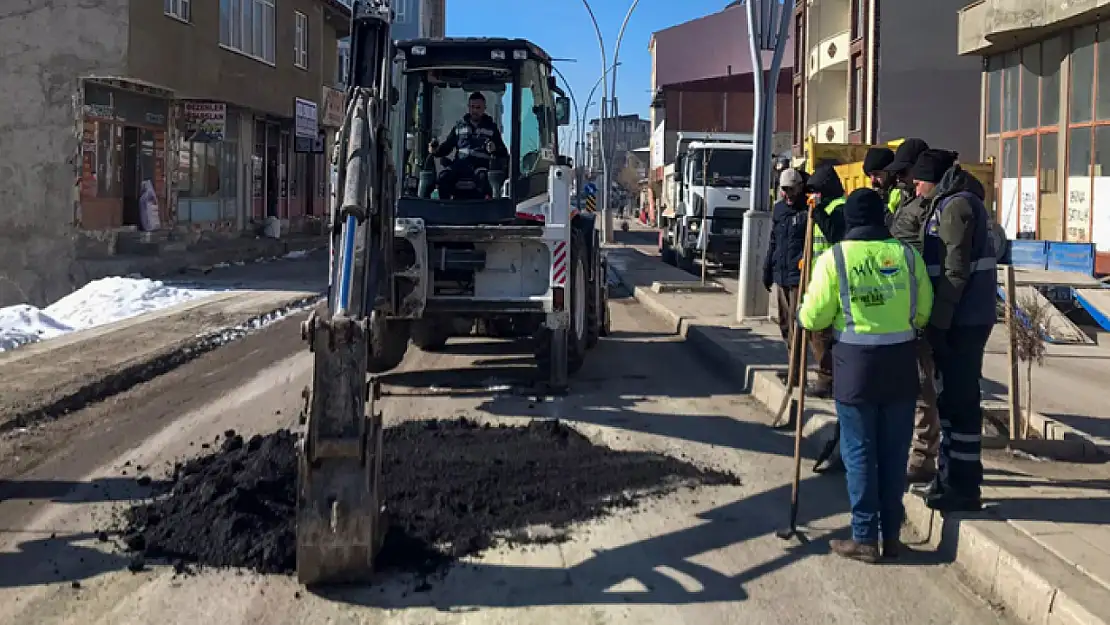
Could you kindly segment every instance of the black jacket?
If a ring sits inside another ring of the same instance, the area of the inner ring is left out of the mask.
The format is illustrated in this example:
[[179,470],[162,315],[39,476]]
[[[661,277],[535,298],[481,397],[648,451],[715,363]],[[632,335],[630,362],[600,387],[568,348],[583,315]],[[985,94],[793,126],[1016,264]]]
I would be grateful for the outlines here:
[[[852,405],[906,401],[915,401],[919,392],[919,384],[916,343],[912,342],[893,345],[869,346],[836,342],[832,347],[833,369],[833,395],[836,401]],[[891,238],[890,232],[884,226],[868,226],[850,229],[845,236],[845,240],[880,241]],[[918,279],[927,280],[928,276],[919,276]]]
[[[460,150],[469,150],[478,155],[495,156],[502,157],[508,154],[503,138],[494,120],[487,114],[483,114],[477,124],[473,123],[471,116],[467,113],[451,130],[443,143],[439,145],[435,152],[437,158],[449,156],[456,148]],[[487,150],[487,143],[491,140],[495,146],[492,155]]]
[[818,168],[810,178],[806,187],[813,192],[821,194],[821,199],[813,213],[815,223],[820,229],[831,246],[844,238],[845,234],[845,229],[843,213],[843,204],[829,213],[824,209],[830,202],[845,196],[845,191],[839,178],[831,165],[827,165]]
[[763,270],[763,284],[769,289],[772,284],[787,287],[798,286],[801,278],[799,264],[803,256],[806,233],[807,216],[805,204],[792,206],[781,200],[773,206],[771,237]]

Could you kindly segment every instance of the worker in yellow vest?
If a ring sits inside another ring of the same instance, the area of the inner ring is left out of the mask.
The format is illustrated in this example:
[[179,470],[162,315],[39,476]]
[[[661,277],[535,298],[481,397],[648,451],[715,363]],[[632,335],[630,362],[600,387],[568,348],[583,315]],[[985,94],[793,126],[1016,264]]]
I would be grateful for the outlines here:
[[[813,254],[814,262],[827,250],[844,236],[843,207],[845,203],[844,188],[832,164],[823,164],[816,169],[807,182],[807,189],[811,195],[812,200],[810,213],[814,222],[813,243]],[[832,343],[832,331],[811,332],[810,345],[818,365],[818,372],[816,384],[807,387],[807,393],[815,397],[826,398],[832,394],[833,374],[831,349]]]
[[872,189],[859,189],[849,196],[843,210],[847,230],[843,239],[818,259],[798,314],[799,324],[811,332],[833,329],[836,341],[833,348],[835,379],[834,395],[840,432],[841,456],[845,466],[851,509],[852,539],[831,541],[832,550],[843,557],[871,563],[899,554],[899,534],[904,515],[902,500],[907,478],[905,471],[914,424],[914,415],[919,386],[916,343],[929,321],[934,295],[924,260],[916,250],[892,237],[885,224],[886,207],[881,196]]

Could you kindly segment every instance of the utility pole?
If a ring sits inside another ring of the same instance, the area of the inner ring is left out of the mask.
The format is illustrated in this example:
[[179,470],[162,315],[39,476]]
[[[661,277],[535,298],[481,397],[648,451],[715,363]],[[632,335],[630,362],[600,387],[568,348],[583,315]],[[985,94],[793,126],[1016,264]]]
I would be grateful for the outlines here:
[[[742,240],[738,295],[736,314],[738,321],[765,319],[769,314],[767,293],[762,287],[760,276],[770,234],[771,218],[771,202],[772,144],[777,86],[794,6],[794,0],[747,0],[746,7],[755,92],[755,106],[754,119],[755,139],[750,202],[750,209],[745,213]],[[771,65],[766,77],[763,72],[765,51],[772,54]]]

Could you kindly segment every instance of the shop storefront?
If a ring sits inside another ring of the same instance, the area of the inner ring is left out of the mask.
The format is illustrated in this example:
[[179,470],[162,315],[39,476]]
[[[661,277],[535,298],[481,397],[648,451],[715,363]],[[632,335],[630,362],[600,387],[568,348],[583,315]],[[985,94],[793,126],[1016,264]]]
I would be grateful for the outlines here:
[[240,113],[225,103],[200,101],[184,101],[179,103],[180,112],[176,146],[177,162],[174,176],[177,199],[176,221],[181,224],[200,225],[223,230],[236,229],[240,224],[240,209],[244,204],[239,194],[241,165],[240,142]]
[[104,230],[125,227],[133,227],[143,230],[158,230],[171,217],[167,201],[167,135],[170,125],[170,93],[116,83],[86,81],[83,92],[83,128],[81,150],[80,210],[78,220],[81,227],[87,230]]
[[1110,272],[1110,20],[1055,32],[1015,49],[990,50],[986,56],[983,156],[996,158],[996,190],[998,217],[1010,238],[1095,244],[1098,272]]

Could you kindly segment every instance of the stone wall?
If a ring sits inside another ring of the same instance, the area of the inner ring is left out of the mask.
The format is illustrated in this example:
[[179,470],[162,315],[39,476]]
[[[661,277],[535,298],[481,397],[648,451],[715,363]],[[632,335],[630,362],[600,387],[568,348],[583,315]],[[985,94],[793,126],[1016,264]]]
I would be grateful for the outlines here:
[[0,41],[4,41],[4,59],[0,66],[0,285],[0,306],[24,302],[42,306],[69,293],[75,286],[74,264],[77,244],[74,225],[78,158],[81,80],[88,76],[119,76],[125,74],[128,36],[128,0],[4,0],[0,5]]

